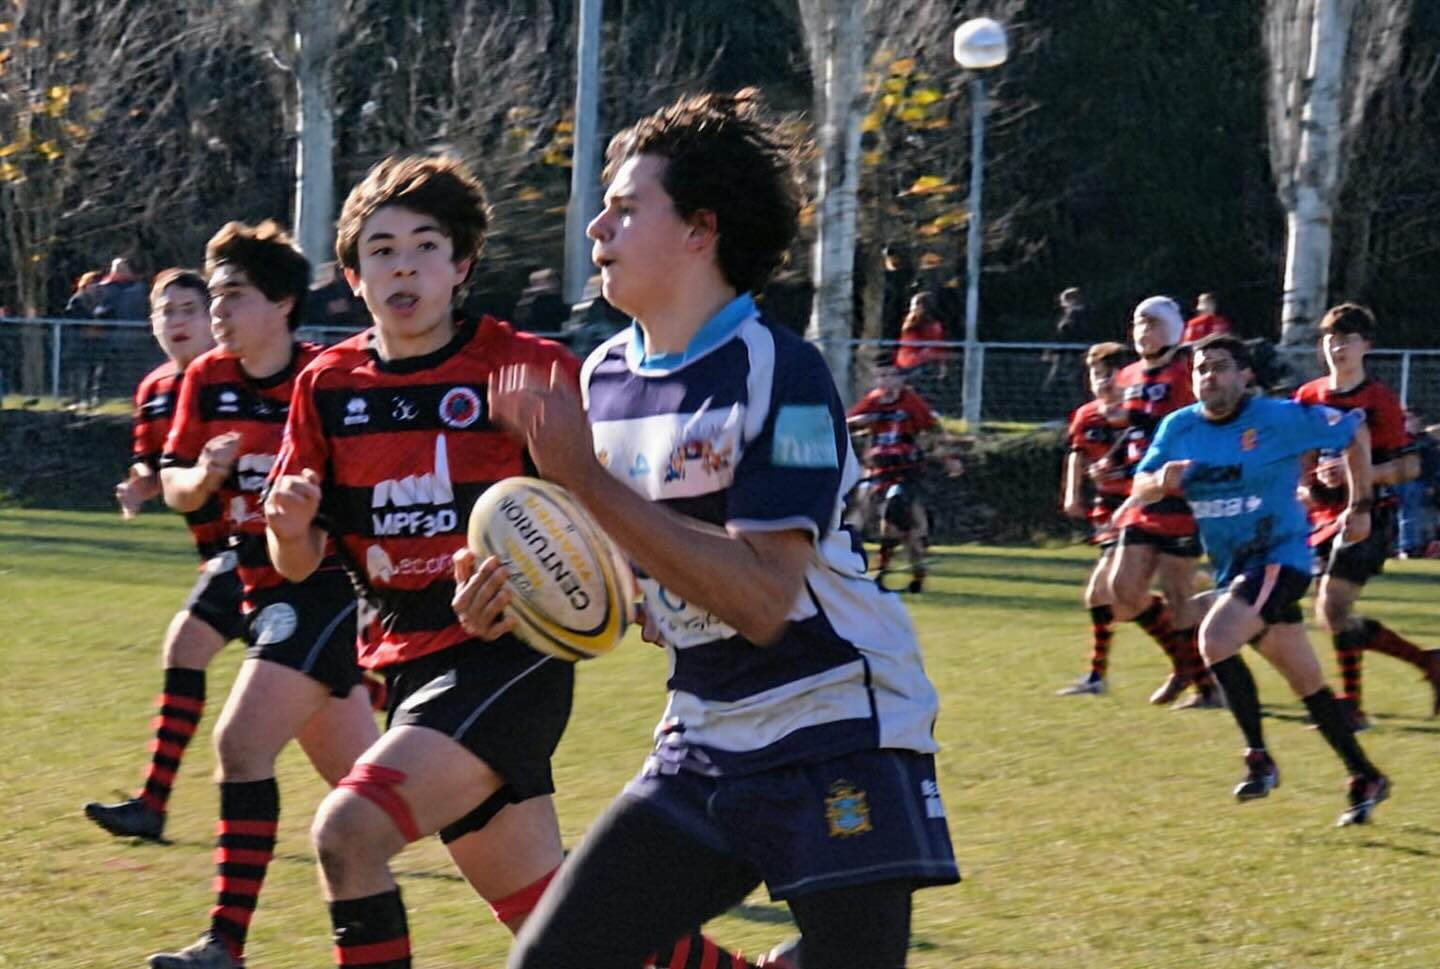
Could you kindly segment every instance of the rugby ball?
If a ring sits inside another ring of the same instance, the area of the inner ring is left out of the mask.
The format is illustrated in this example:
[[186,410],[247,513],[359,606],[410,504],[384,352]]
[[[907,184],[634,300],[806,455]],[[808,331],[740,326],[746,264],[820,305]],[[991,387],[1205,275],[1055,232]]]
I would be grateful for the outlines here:
[[619,644],[628,626],[635,597],[634,577],[625,559],[580,503],[561,486],[532,477],[509,477],[489,487],[475,503],[468,522],[468,544],[479,560],[495,554],[507,573],[512,598],[508,609],[517,619],[516,635],[536,650],[569,662],[605,655]]

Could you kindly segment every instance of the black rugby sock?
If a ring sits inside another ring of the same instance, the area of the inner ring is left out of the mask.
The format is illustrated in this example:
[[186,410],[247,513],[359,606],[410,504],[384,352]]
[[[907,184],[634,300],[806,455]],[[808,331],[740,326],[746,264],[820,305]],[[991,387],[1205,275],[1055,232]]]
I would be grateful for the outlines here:
[[1232,713],[1245,738],[1247,746],[1252,749],[1263,750],[1265,746],[1257,688],[1253,676],[1241,656],[1237,654],[1210,666],[1210,670],[1224,690]]

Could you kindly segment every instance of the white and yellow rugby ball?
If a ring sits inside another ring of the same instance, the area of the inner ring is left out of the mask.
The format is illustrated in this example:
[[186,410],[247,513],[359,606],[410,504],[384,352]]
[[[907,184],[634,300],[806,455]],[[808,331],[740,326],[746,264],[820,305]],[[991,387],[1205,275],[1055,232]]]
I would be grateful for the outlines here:
[[559,485],[529,477],[511,477],[489,487],[475,503],[468,522],[468,544],[479,560],[495,554],[507,572],[512,598],[508,609],[518,620],[516,635],[536,650],[572,662],[602,656],[617,647],[628,627],[635,591],[632,572],[622,555],[581,504]]

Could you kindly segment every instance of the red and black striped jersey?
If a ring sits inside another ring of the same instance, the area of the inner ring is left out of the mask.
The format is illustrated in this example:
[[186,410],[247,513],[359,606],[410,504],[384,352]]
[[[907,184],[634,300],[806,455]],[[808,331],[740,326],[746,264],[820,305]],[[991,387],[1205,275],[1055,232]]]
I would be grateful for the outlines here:
[[[169,433],[184,375],[170,360],[153,369],[139,384],[135,393],[132,423],[132,463],[143,464],[158,473],[166,439]],[[198,509],[183,516],[201,558],[208,559],[225,548],[227,536],[218,500],[213,497]]]
[[[1118,453],[1131,477],[1150,445],[1161,420],[1170,413],[1197,402],[1192,388],[1190,351],[1182,348],[1166,364],[1148,368],[1144,360],[1129,364],[1120,371],[1115,382],[1122,396],[1122,406],[1128,422]],[[1183,498],[1168,496],[1150,505],[1133,510],[1117,523],[1122,527],[1136,526],[1165,535],[1191,534],[1196,530],[1189,506]]]
[[503,478],[534,472],[522,443],[489,421],[486,392],[491,373],[510,363],[533,363],[548,373],[557,360],[578,388],[579,362],[558,344],[514,331],[509,325],[486,317],[478,323],[462,322],[452,342],[421,357],[385,361],[375,352],[373,331],[367,331],[326,350],[299,377],[286,430],[286,441],[273,474],[297,474],[310,467],[324,479],[317,523],[330,533],[362,599],[359,653],[360,665],[374,669],[408,661],[473,638],[461,627],[451,605],[455,587],[451,556],[465,544],[469,511],[483,490]]
[[[1328,377],[1321,377],[1307,383],[1297,390],[1294,399],[1301,403],[1320,404],[1344,411],[1363,409],[1370,436],[1372,464],[1382,464],[1409,453],[1415,444],[1405,429],[1403,406],[1396,395],[1387,385],[1369,376],[1350,390],[1340,391],[1330,388]],[[1310,486],[1312,502],[1309,512],[1313,529],[1318,533],[1316,540],[1322,541],[1336,530],[1337,523],[1348,502],[1345,486],[1330,488],[1318,483],[1312,470],[1306,474],[1305,483]],[[1377,484],[1374,489],[1376,505],[1393,506],[1395,502],[1393,488]],[[1338,453],[1324,452],[1321,457],[1335,457]]]
[[[1125,429],[1117,426],[1107,418],[1100,400],[1091,400],[1078,408],[1072,413],[1067,434],[1070,450],[1078,454],[1087,468],[1098,463],[1115,462],[1118,468],[1119,460],[1115,453],[1116,446],[1123,436]],[[1127,475],[1109,480],[1089,479],[1097,495],[1128,497],[1133,479]]]
[[[265,485],[280,448],[296,376],[323,349],[313,343],[296,343],[289,365],[272,376],[256,380],[245,373],[238,358],[217,348],[200,356],[188,366],[162,459],[162,467],[193,467],[207,441],[231,430],[241,435],[234,469],[213,496],[219,503],[229,547],[237,553],[237,570],[248,600],[255,591],[273,587],[285,581],[274,569],[267,550],[262,502]],[[337,560],[328,555],[323,567],[338,568]]]
[[918,441],[918,434],[939,426],[938,419],[928,402],[911,388],[905,387],[894,397],[882,387],[873,389],[850,409],[847,416],[851,418],[867,416],[872,420],[863,426],[870,432],[869,443],[864,454],[863,464],[867,472],[889,472],[912,471],[922,463],[924,455]]

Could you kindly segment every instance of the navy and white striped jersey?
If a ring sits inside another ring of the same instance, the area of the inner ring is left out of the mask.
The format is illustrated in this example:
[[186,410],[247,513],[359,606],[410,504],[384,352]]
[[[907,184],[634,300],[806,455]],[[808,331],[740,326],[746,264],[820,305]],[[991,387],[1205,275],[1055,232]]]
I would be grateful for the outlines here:
[[879,747],[933,752],[937,694],[925,674],[913,626],[897,596],[881,592],[865,575],[863,556],[849,531],[841,527],[842,501],[860,476],[837,392],[821,355],[802,339],[760,318],[749,295],[742,295],[708,322],[684,353],[646,359],[641,331],[634,325],[598,347],[582,368],[581,382],[598,458],[610,473],[653,502],[716,526],[745,531],[804,529],[815,538],[815,551],[783,635],[773,646],[757,647],[700,605],[680,600],[648,575],[639,575],[647,611],[661,628],[670,658],[669,700],[656,740],[682,749],[685,767],[716,773],[743,773]]

